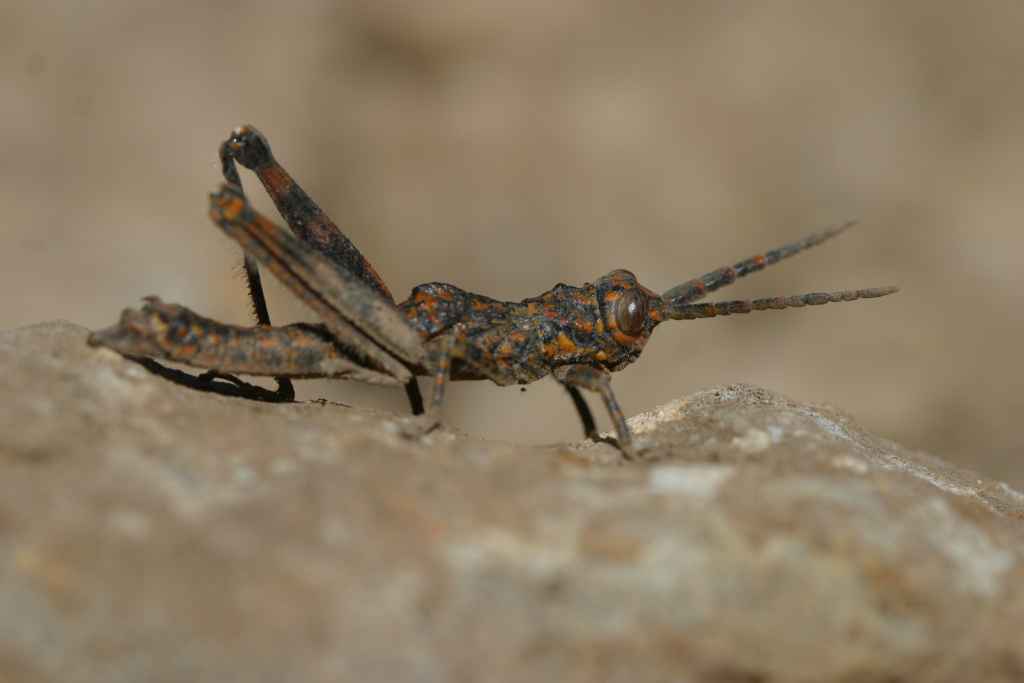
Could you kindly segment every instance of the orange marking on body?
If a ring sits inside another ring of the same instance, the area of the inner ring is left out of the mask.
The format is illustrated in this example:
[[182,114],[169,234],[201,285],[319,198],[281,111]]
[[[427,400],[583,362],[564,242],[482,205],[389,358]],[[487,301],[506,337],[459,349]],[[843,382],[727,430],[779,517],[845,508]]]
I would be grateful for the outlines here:
[[630,346],[636,341],[636,337],[624,334],[624,333],[618,330],[614,330],[612,334],[613,339],[619,344],[625,346]]
[[241,198],[234,196],[226,196],[222,195],[218,197],[217,205],[220,210],[220,214],[229,221],[235,221],[243,211],[245,204]]
[[596,333],[601,334],[605,333],[605,329],[604,320],[600,319],[596,321],[595,329]]
[[563,332],[558,334],[556,341],[560,350],[565,353],[574,353],[577,349],[576,344]]
[[501,341],[501,342],[495,349],[494,353],[498,356],[511,356],[513,353],[513,345],[510,339],[506,338]]
[[428,314],[432,316],[437,306],[437,301],[433,296],[425,292],[418,292],[416,295],[415,300],[419,308],[425,310]]
[[573,322],[575,329],[576,329],[582,332],[589,333],[593,331],[594,327],[593,323],[587,320],[578,319]]
[[761,266],[765,264],[766,260],[765,256],[763,255],[758,255],[753,258],[754,263],[759,266]]
[[546,357],[551,358],[555,356],[557,352],[557,345],[554,343],[548,343],[543,345],[543,352]]
[[607,352],[600,350],[593,355],[594,359],[601,362],[606,361],[608,358]]

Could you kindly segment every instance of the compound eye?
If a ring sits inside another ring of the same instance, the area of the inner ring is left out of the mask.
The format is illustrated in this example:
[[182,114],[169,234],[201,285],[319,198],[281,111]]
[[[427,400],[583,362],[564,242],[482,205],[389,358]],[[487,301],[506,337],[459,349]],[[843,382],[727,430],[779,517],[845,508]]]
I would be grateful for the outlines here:
[[626,290],[616,302],[616,307],[615,311],[617,326],[620,331],[630,336],[635,336],[642,332],[647,315],[647,299],[643,294],[635,290]]

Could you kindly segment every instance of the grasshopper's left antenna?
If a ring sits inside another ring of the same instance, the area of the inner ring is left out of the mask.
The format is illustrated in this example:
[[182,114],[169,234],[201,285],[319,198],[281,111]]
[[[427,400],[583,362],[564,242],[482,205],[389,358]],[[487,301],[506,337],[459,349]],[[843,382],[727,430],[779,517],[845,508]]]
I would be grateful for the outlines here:
[[738,279],[761,270],[782,260],[788,258],[837,236],[855,224],[857,221],[848,221],[767,252],[753,256],[730,266],[717,269],[672,288],[665,292],[662,297],[667,300],[675,300],[681,303],[697,301],[708,293],[733,283]]

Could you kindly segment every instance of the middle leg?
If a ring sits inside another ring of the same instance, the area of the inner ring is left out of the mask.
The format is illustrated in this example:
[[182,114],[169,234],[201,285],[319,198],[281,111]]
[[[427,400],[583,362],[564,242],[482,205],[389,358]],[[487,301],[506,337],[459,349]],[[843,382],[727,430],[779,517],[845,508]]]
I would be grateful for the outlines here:
[[465,359],[465,334],[459,325],[437,338],[428,347],[426,359],[422,366],[423,373],[432,378],[432,389],[429,403],[424,411],[423,402],[415,376],[406,383],[406,390],[412,406],[415,418],[411,423],[410,429],[406,430],[406,435],[412,437],[420,436],[436,428],[440,423],[440,414],[444,401],[447,385],[450,381],[453,359]]

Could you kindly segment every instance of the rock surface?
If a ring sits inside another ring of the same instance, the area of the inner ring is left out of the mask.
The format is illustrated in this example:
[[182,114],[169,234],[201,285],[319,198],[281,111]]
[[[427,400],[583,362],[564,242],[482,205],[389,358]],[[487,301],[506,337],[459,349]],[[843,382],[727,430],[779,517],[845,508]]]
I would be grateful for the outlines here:
[[647,447],[644,461],[624,465],[604,443],[525,448],[440,431],[415,442],[402,437],[402,418],[331,404],[269,404],[196,391],[171,382],[111,352],[85,346],[86,329],[64,323],[51,323],[0,333],[0,568],[0,680],[25,681],[596,681],[1024,681],[1024,495],[864,432],[834,410],[802,405],[753,386],[735,386],[699,392],[630,421]]

